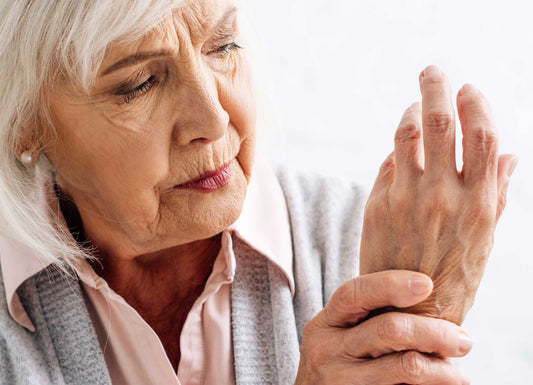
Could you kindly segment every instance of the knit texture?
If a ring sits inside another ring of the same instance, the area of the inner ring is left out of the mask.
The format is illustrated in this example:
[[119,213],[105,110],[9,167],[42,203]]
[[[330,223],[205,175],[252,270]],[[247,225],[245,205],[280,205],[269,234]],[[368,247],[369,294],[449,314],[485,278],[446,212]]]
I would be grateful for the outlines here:
[[[239,238],[233,237],[237,266],[232,291],[232,331],[236,379],[238,385],[267,384],[293,384],[296,376],[303,328],[308,321],[321,310],[338,286],[356,275],[363,198],[360,190],[351,184],[337,180],[282,171],[278,177],[285,195],[290,218],[294,257],[295,294],[293,299],[285,278],[278,268]],[[100,347],[85,304],[80,283],[74,278],[61,274],[51,266],[26,281],[16,292],[37,331],[31,332],[17,324],[9,315],[5,296],[2,274],[0,274],[0,384],[18,385],[111,384]]]
[[296,289],[293,304],[298,334],[298,340],[301,345],[303,328],[325,305],[338,287],[348,280],[358,275],[358,261],[363,209],[365,195],[361,188],[351,181],[329,177],[321,177],[313,174],[299,173],[288,170],[279,170],[278,179],[284,192],[290,218],[294,259],[294,275]]
[[238,258],[235,277],[232,287],[232,333],[234,345],[234,356],[235,362],[240,364],[236,366],[236,382],[246,384],[277,384],[277,363],[275,358],[268,353],[275,351],[274,334],[272,319],[272,305],[268,275],[268,265],[265,259],[234,237],[234,251]]

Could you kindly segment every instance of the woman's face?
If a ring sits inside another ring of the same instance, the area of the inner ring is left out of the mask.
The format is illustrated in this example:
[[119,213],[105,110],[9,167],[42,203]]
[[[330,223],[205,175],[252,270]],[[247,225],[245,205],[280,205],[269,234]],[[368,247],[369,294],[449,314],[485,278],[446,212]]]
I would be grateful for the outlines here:
[[[236,10],[230,0],[189,0],[178,10],[167,18],[152,32],[138,41],[109,48],[94,86],[88,95],[73,84],[59,85],[49,93],[52,117],[58,131],[58,137],[43,141],[53,143],[43,149],[57,170],[57,184],[72,197],[81,215],[86,236],[105,252],[124,259],[211,237],[223,230],[236,220],[241,210],[253,163],[255,113],[248,69],[237,28]],[[217,175],[195,183],[186,183],[220,170]]]

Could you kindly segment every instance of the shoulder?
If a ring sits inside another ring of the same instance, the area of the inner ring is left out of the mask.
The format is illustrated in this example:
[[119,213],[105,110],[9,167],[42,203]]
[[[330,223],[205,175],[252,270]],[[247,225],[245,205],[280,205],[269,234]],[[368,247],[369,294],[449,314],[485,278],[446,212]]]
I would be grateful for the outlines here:
[[1,270],[0,268],[0,384],[51,384],[49,373],[51,369],[49,366],[48,359],[53,352],[38,344],[36,340],[36,333],[25,329],[14,320],[9,312]]
[[84,301],[81,287],[75,276],[67,274],[57,266],[52,265],[27,279],[18,289],[17,293],[35,328],[35,331],[29,331],[15,321],[9,313],[0,268],[0,383],[32,385],[37,384],[42,385],[63,383],[92,384],[111,384],[101,350]]

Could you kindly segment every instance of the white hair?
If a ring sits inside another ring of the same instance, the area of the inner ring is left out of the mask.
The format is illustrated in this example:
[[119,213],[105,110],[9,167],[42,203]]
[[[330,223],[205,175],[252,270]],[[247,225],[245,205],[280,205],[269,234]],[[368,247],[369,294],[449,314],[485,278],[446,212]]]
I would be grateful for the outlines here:
[[[54,168],[43,154],[34,166],[26,167],[17,158],[14,153],[22,133],[32,128],[47,115],[46,99],[42,94],[51,83],[61,78],[78,82],[87,87],[94,78],[102,62],[106,49],[111,43],[137,39],[152,29],[180,4],[182,0],[67,0],[42,1],[22,0],[3,0],[0,4],[0,110],[0,233],[17,241],[34,252],[35,256],[64,269],[75,264],[80,258],[91,258],[91,252],[77,244],[62,222],[62,216],[58,209],[43,208],[42,203],[52,191]],[[252,73],[255,95],[262,95],[257,92],[257,79],[265,86],[264,76],[257,76],[258,61],[252,64]],[[265,121],[270,127],[266,131],[263,124],[259,124],[259,132],[272,131],[272,119],[268,120],[259,107],[259,121]],[[272,104],[269,92],[267,98],[261,96],[258,104]],[[248,36],[247,43],[254,46],[255,39]]]
[[116,0],[110,1],[74,0],[35,1],[29,0],[2,0],[0,7],[0,104],[0,233],[17,241],[32,251],[38,257],[63,268],[74,263],[80,258],[90,257],[89,253],[78,246],[68,231],[60,223],[62,214],[49,210],[43,211],[42,203],[53,182],[53,167],[43,155],[33,167],[23,166],[14,154],[21,133],[31,129],[39,115],[43,113],[43,93],[48,85],[59,77],[79,81],[86,87],[95,76],[110,43],[123,39],[136,39],[152,29],[167,15],[180,4],[183,0]]

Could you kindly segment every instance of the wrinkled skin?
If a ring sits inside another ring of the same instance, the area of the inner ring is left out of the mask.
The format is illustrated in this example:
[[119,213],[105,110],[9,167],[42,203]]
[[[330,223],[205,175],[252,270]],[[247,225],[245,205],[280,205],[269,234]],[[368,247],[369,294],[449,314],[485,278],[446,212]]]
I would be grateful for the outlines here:
[[[41,150],[56,167],[58,186],[70,197],[80,214],[86,239],[97,247],[102,267],[94,266],[116,292],[123,296],[157,332],[173,365],[177,367],[181,356],[178,337],[192,303],[202,290],[220,245],[218,235],[239,216],[253,166],[255,113],[245,53],[231,44],[240,39],[229,0],[187,0],[181,9],[140,40],[110,47],[93,88],[88,95],[76,84],[59,84],[47,92],[57,135],[26,144],[22,150],[35,149],[34,160]],[[371,383],[454,384],[467,382],[447,359],[423,354],[432,353],[446,357],[464,356],[471,348],[467,336],[453,323],[422,316],[392,312],[366,320],[370,310],[391,306],[410,309],[431,295],[431,280],[421,274],[403,271],[390,271],[362,276],[348,282],[337,291],[324,310],[305,326],[297,384]],[[469,278],[469,262],[459,270],[451,256],[458,250],[482,265],[490,248],[493,226],[497,216],[495,164],[485,171],[474,168],[459,176],[449,172],[445,188],[434,194],[436,176],[428,180],[428,172],[399,176],[411,169],[404,164],[420,162],[420,140],[404,140],[396,153],[396,167],[391,159],[383,169],[367,207],[361,257],[362,273],[405,266],[407,269],[428,271],[436,283],[435,294],[423,303],[452,310],[451,302],[441,299],[450,290],[445,283],[461,284],[455,294],[473,293],[480,277]],[[174,187],[231,162],[234,170],[229,185],[209,194]],[[468,206],[461,192],[474,189],[470,202],[479,203],[479,197],[489,196],[489,208],[476,206],[484,232],[478,238],[469,218],[453,216]],[[421,225],[421,229],[434,229],[428,234],[415,227],[418,205],[410,206],[413,196],[426,203],[424,210],[434,226]],[[487,120],[482,103],[471,108],[462,100],[463,120]],[[158,53],[163,53],[107,73],[118,62],[141,52]],[[464,202],[460,208],[443,210],[443,196],[451,182],[455,199],[451,203]],[[460,190],[467,175],[485,176],[491,183],[472,183]],[[496,162],[488,141],[484,141],[482,164]],[[497,175],[505,175],[510,167],[510,158],[503,158]],[[460,239],[453,236],[456,223],[466,230]],[[441,238],[439,224],[451,225]],[[419,115],[414,108],[407,116],[412,120]],[[421,178],[427,190],[416,189]],[[403,197],[404,204],[387,203]],[[463,127],[479,128],[475,121]],[[402,123],[400,127],[422,127]],[[473,241],[484,241],[473,248]]]
[[364,275],[347,282],[335,292],[325,308],[306,325],[300,350],[301,355],[296,385],[325,384],[407,384],[446,385],[469,384],[469,380],[445,357],[462,357],[470,351],[472,344],[465,332],[449,321],[396,312],[391,312],[367,319],[371,310],[388,306],[403,308],[418,304],[430,295],[433,283],[427,276],[412,272],[396,270]]
[[447,79],[437,68],[429,66],[420,77],[422,104],[416,103],[405,112],[395,136],[395,150],[382,166],[365,210],[360,258],[360,277],[347,282],[337,290],[325,308],[307,324],[304,330],[297,384],[467,384],[471,383],[445,357],[459,357],[467,354],[471,347],[469,337],[454,324],[461,324],[474,299],[493,241],[494,228],[504,208],[509,180],[518,159],[511,155],[498,155],[496,130],[488,103],[478,90],[469,85],[463,86],[456,99],[463,133],[463,168],[458,173],[455,162],[455,124],[450,89]]
[[360,267],[361,274],[393,269],[420,271],[433,279],[435,288],[428,300],[403,310],[411,313],[445,319],[460,324],[473,303],[493,242],[494,229],[505,205],[509,178],[518,160],[512,155],[498,155],[498,142],[495,125],[488,102],[473,86],[465,85],[456,98],[463,136],[463,166],[461,172],[457,171],[455,159],[455,118],[448,79],[435,67],[428,67],[420,77],[422,104],[414,104],[405,112],[395,136],[395,149],[382,166],[366,206],[361,244]]
[[[220,248],[220,233],[231,225],[240,214],[253,168],[255,140],[255,109],[247,57],[238,27],[237,10],[232,0],[187,0],[151,31],[138,40],[115,43],[109,46],[95,80],[88,91],[75,81],[63,79],[46,91],[54,130],[42,128],[40,143],[27,143],[25,148],[44,153],[55,167],[57,184],[82,219],[83,239],[91,244],[100,260],[93,267],[143,318],[158,334],[173,365],[177,368],[181,355],[179,336],[190,309],[204,287]],[[178,186],[218,169],[231,164],[231,175],[226,185],[213,191],[205,192]]]

